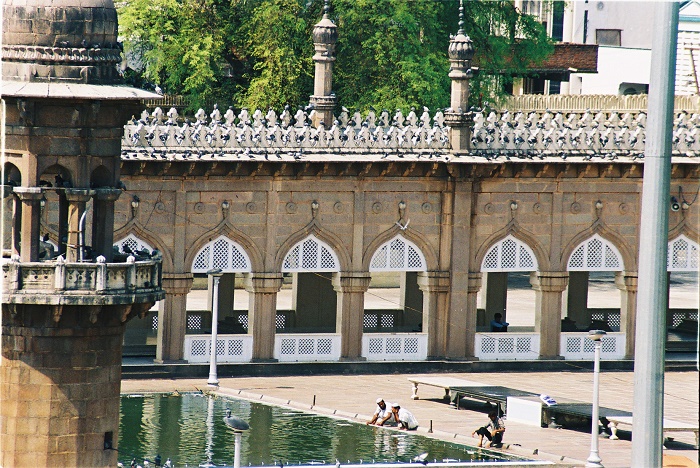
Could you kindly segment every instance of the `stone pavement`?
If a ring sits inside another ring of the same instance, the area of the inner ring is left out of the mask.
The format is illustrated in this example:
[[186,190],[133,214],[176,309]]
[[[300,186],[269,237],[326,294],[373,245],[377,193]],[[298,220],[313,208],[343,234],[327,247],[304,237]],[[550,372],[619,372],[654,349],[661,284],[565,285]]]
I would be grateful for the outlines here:
[[[381,375],[288,376],[223,378],[220,382],[220,393],[365,422],[374,410],[376,397],[381,397],[390,402],[397,402],[412,412],[421,423],[420,434],[476,446],[477,440],[470,437],[471,432],[487,420],[485,408],[478,402],[470,403],[468,409],[457,410],[442,401],[443,389],[420,385],[418,393],[421,400],[411,401],[410,374]],[[568,466],[583,466],[590,451],[590,432],[566,429],[544,429],[506,421],[507,429],[504,442],[509,445],[505,450],[518,455],[527,455],[535,459],[555,461]],[[592,399],[592,375],[589,371],[579,372],[573,367],[571,372],[436,374],[432,376],[449,376],[549,395],[560,398],[574,399],[590,403]],[[698,372],[667,372],[665,376],[665,418],[697,424],[699,416]],[[602,372],[600,378],[601,385],[600,402],[602,406],[633,411],[633,372]],[[207,388],[205,379],[167,379],[163,380],[122,380],[122,393],[143,392],[191,391]],[[630,467],[631,449],[630,432],[622,432],[622,440],[613,441],[601,436],[599,453],[606,468]],[[694,446],[696,437],[691,433],[673,433],[674,439],[664,453],[670,456],[680,456],[697,463],[698,451]],[[434,432],[427,434],[431,420]],[[666,466],[682,466],[675,461]]]

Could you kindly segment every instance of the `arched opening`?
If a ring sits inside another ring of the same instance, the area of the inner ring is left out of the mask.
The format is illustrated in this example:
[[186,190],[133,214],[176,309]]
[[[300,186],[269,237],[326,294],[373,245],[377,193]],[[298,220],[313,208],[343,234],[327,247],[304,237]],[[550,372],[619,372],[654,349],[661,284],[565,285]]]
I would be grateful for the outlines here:
[[92,171],[90,178],[90,188],[99,188],[112,187],[112,176],[111,171],[104,166],[100,165]]
[[667,340],[667,352],[693,352],[697,351],[698,331],[698,316],[700,305],[700,299],[698,295],[700,258],[700,246],[683,234],[668,242],[668,301],[667,324],[668,335]]
[[[65,167],[56,164],[48,167],[40,174],[39,186],[46,188],[44,194],[46,201],[41,216],[42,232],[52,231],[56,233],[58,247],[57,254],[61,255],[66,253],[66,245],[68,241],[68,202],[62,189],[73,187],[73,182],[70,172]],[[87,229],[91,224],[91,217],[89,214],[86,222],[86,232],[91,232]],[[86,206],[88,213],[92,212],[91,208],[92,200]]]
[[252,271],[250,258],[241,245],[225,236],[221,235],[209,242],[200,249],[194,259],[191,270],[194,275],[193,290],[188,296],[186,333],[193,334],[210,333],[211,329],[214,298],[214,277],[207,273],[213,269],[219,269],[222,273],[219,281],[217,301],[218,307],[218,332],[222,334],[248,334],[248,308],[249,300],[248,293],[245,289],[246,276]]
[[423,294],[418,285],[418,274],[427,270],[426,260],[419,247],[402,236],[399,235],[381,245],[375,252],[371,259],[369,269],[372,278],[364,300],[365,307],[363,324],[365,333],[390,332],[421,332],[423,328]]
[[588,239],[582,242],[574,249],[567,262],[567,269],[569,273],[569,280],[567,289],[564,296],[562,323],[562,332],[588,331],[594,329],[600,329],[610,332],[621,330],[621,296],[626,291],[619,291],[616,285],[616,274],[624,270],[622,256],[614,245],[596,233]]
[[[3,227],[4,231],[1,233],[2,237],[2,258],[8,258],[12,255],[13,251],[18,252],[19,246],[19,224],[14,224],[13,219],[18,223],[21,217],[21,205],[16,203],[12,194],[13,187],[22,186],[21,172],[13,163],[5,163],[3,170],[3,180],[4,190],[2,196],[2,203],[4,203],[3,218]],[[15,217],[14,210],[20,210]]]
[[[482,286],[477,296],[477,331],[533,331],[535,323],[535,291],[531,288],[530,275],[538,269],[537,261],[534,253],[530,247],[512,235],[509,235],[491,247],[485,255],[481,265],[482,277]],[[509,324],[505,330],[492,329],[491,321],[495,319],[496,314],[500,314],[502,321]]]
[[292,246],[282,262],[282,273],[291,276],[291,302],[278,301],[277,309],[278,321],[284,320],[284,327],[277,327],[280,332],[301,333],[336,333],[336,323],[337,296],[332,284],[333,274],[340,271],[340,265],[337,255],[330,246],[312,234]]

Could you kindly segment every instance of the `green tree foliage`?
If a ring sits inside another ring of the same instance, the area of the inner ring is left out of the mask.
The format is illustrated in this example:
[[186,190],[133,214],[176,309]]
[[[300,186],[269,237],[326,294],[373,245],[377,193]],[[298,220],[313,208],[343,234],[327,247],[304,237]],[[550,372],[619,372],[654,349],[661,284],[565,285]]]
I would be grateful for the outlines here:
[[[191,98],[193,108],[215,100],[221,104],[261,108],[305,105],[313,90],[312,29],[322,17],[322,0],[127,0],[118,8],[121,33],[125,43],[125,51],[139,63],[134,78],[159,84],[168,94],[184,94]],[[449,106],[448,47],[450,34],[457,31],[458,1],[430,0],[333,0],[331,17],[339,29],[333,83],[340,104],[353,110],[409,108],[423,106],[433,109]],[[481,69],[471,85],[475,105],[494,98],[513,77],[523,73],[527,65],[543,60],[553,49],[542,26],[529,16],[521,15],[508,0],[465,2],[465,32],[474,40],[475,64]]]

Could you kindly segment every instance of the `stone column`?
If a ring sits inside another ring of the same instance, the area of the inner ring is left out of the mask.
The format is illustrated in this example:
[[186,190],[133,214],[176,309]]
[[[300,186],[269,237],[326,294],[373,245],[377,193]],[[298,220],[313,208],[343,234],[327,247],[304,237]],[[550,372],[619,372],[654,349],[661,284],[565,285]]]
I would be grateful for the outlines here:
[[333,287],[337,294],[336,328],[336,332],[341,334],[341,360],[362,360],[362,342],[364,323],[364,294],[368,290],[371,278],[370,273],[339,273],[333,275]]
[[102,188],[94,190],[96,193],[93,202],[92,239],[91,244],[95,256],[103,255],[108,263],[112,261],[112,251],[114,232],[114,204],[121,194],[121,190],[117,189]]
[[568,281],[568,272],[535,272],[531,277],[531,283],[536,292],[536,308],[535,329],[540,335],[540,359],[558,359],[560,350],[562,303],[562,293],[566,289]]
[[41,209],[40,202],[43,196],[43,189],[38,187],[15,187],[14,191],[21,203],[21,233],[20,260],[23,262],[34,262],[39,260],[40,224]]
[[591,316],[588,312],[588,308],[587,304],[588,294],[589,272],[585,271],[571,271],[569,274],[569,279],[567,297],[567,312],[566,316],[570,319],[576,322],[578,328],[582,328],[589,325],[591,321]]
[[334,55],[335,47],[338,37],[337,27],[329,18],[328,4],[326,4],[322,20],[313,27],[313,39],[315,50],[313,58],[315,65],[314,94],[310,98],[310,103],[316,112],[312,123],[316,128],[322,121],[327,129],[333,125],[333,111],[337,100],[332,92],[332,70],[335,59]]
[[160,363],[182,361],[184,357],[184,340],[187,326],[186,307],[187,295],[190,291],[193,283],[193,273],[163,273],[162,286],[166,293],[165,299],[159,304],[156,357],[155,362]]
[[[11,243],[10,248],[13,255],[20,255],[21,249],[22,216],[22,203],[18,195],[13,196],[12,209],[11,236]],[[3,249],[5,246],[3,238]]]
[[460,333],[463,329],[464,325],[460,323],[452,323],[452,318],[448,307],[450,279],[449,272],[421,272],[418,276],[418,284],[423,294],[423,332],[428,334],[428,357],[447,358],[447,354],[449,333]]
[[508,276],[508,272],[487,272],[487,279],[488,277],[485,293],[486,298],[485,315],[485,325],[489,325],[496,313],[500,313],[504,321],[506,321],[507,313],[507,300]]
[[277,294],[281,288],[284,276],[280,273],[251,273],[247,280],[246,289],[249,293],[248,331],[253,337],[253,361],[269,361],[274,359],[274,353],[276,322],[276,306]]
[[[86,208],[86,204],[95,193],[93,190],[81,189],[65,189],[65,194],[68,205],[68,221],[67,244],[66,261],[71,262],[75,262],[79,260],[79,251],[80,245],[79,232],[79,225],[80,219]],[[83,244],[85,241],[85,233],[83,233]]]
[[637,307],[637,291],[638,281],[637,272],[622,271],[616,273],[615,280],[616,287],[621,291],[620,327],[620,331],[625,333],[626,344],[625,349],[625,357],[628,359],[633,359],[635,354],[636,313]]
[[481,287],[482,273],[469,273],[467,291],[467,312],[466,335],[466,357],[472,360],[476,360],[475,353],[475,338],[477,323],[478,308],[477,295]]
[[400,278],[400,288],[401,292],[400,301],[400,305],[403,310],[403,325],[418,323],[422,323],[422,313],[423,295],[418,285],[417,280],[418,272],[404,272]]

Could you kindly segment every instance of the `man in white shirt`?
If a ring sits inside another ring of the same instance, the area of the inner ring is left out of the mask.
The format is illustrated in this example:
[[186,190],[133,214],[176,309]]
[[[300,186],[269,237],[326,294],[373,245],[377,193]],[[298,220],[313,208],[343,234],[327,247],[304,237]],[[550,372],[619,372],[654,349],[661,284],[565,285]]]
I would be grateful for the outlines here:
[[399,429],[408,430],[415,430],[418,426],[418,422],[411,412],[401,407],[397,402],[392,405],[392,411],[396,422],[399,426]]
[[374,424],[381,426],[385,425],[389,422],[393,415],[392,410],[392,406],[386,404],[382,398],[377,398],[376,402],[377,408],[374,413],[372,419],[365,424],[371,425]]
[[503,420],[498,415],[496,411],[492,411],[488,413],[489,420],[488,424],[478,429],[472,433],[472,437],[479,436],[480,438],[478,446],[482,448],[484,436],[490,441],[489,447],[498,447],[502,444],[503,434],[506,429]]

